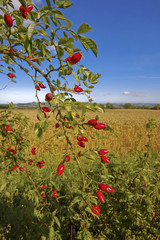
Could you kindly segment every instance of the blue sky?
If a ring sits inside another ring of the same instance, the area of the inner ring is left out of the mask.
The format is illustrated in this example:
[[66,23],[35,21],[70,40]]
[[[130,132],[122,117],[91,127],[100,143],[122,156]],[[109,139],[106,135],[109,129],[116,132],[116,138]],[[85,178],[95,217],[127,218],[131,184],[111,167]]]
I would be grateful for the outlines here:
[[[99,103],[104,103],[108,102],[115,103],[160,103],[160,15],[160,0],[105,0],[74,0],[72,7],[63,11],[64,15],[73,22],[73,29],[76,30],[82,23],[86,22],[92,27],[92,31],[85,35],[94,39],[98,47],[98,58],[95,57],[91,51],[87,52],[83,50],[84,58],[80,62],[95,73],[102,73],[98,83],[93,90],[92,96],[93,100]],[[35,92],[32,81],[17,70],[16,76],[17,84],[11,83],[5,89],[0,91],[0,103],[7,103],[11,101],[15,103],[36,101]],[[43,102],[45,93],[47,93],[48,89],[39,92],[39,97]],[[0,89],[4,86],[7,81],[4,77],[0,82]],[[46,1],[34,0],[39,7]],[[85,97],[78,97],[77,100],[86,101]],[[18,0],[13,1],[16,5]]]

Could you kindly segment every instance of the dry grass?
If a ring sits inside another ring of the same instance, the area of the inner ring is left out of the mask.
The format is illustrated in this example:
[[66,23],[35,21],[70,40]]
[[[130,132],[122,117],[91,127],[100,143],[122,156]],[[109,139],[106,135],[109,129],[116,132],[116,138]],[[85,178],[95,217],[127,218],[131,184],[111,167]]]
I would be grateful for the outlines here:
[[[85,144],[87,149],[95,149],[99,143],[104,147],[108,148],[110,152],[116,152],[120,156],[124,156],[128,155],[129,151],[134,149],[137,147],[142,150],[146,149],[145,146],[148,140],[146,128],[145,126],[149,119],[155,119],[157,123],[157,127],[155,131],[154,135],[152,139],[152,147],[151,151],[155,151],[156,152],[160,150],[160,111],[156,110],[136,110],[118,109],[116,110],[105,110],[105,114],[90,112],[88,112],[86,116],[87,121],[92,118],[97,114],[99,115],[99,122],[104,122],[115,130],[118,134],[119,138],[107,131],[95,130],[94,128],[86,127],[85,135],[89,137],[89,142]],[[34,136],[34,131],[30,129],[30,139],[33,145],[41,145],[40,155],[48,149],[56,153],[60,151],[65,153],[67,146],[64,135],[58,137],[54,134],[61,134],[61,128],[55,130],[54,126],[55,122],[54,118],[51,116],[49,120],[53,121],[53,128],[49,128],[39,143],[36,142]],[[37,110],[32,110],[28,109],[26,110],[15,110],[23,113],[28,116],[31,120],[33,122],[37,121]],[[66,129],[66,130],[70,137],[77,147],[77,151],[82,149],[78,149],[81,148],[77,146],[75,138],[71,129]],[[94,134],[94,132],[98,132],[102,136],[106,136],[106,139],[97,139]]]

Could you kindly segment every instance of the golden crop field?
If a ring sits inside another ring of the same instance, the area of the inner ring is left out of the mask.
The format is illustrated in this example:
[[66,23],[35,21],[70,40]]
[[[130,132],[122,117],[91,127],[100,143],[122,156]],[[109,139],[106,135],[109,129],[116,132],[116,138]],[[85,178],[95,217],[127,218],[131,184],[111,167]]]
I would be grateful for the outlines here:
[[[92,150],[96,148],[99,143],[105,148],[109,148],[109,152],[113,152],[118,154],[118,156],[127,156],[131,150],[135,149],[136,147],[140,150],[146,150],[145,145],[148,141],[146,125],[149,119],[155,119],[157,126],[153,134],[152,141],[152,146],[150,151],[156,152],[160,152],[160,110],[149,110],[137,109],[133,110],[123,109],[115,109],[113,110],[105,110],[104,114],[100,113],[88,112],[86,115],[86,122],[90,119],[95,117],[96,113],[99,117],[99,122],[105,123],[111,127],[118,135],[118,137],[107,131],[97,130],[91,127],[87,126],[84,135],[88,137],[89,141],[86,145],[86,149]],[[61,128],[55,129],[55,120],[53,120],[53,127],[50,127],[44,134],[42,138],[39,142],[35,141],[34,134],[33,130],[29,129],[29,137],[34,146],[38,147],[39,143],[41,146],[40,155],[48,149],[49,149],[56,153],[60,151],[65,153],[67,145],[65,140],[64,135],[65,134],[61,135]],[[32,123],[39,122],[36,118],[38,110],[33,110],[28,109],[24,110],[13,110],[23,113],[30,118]],[[67,129],[67,134],[68,132],[70,138],[73,142],[77,148],[77,151],[82,150],[76,143],[76,138],[73,134],[72,129]],[[106,136],[106,139],[97,139],[94,134],[94,132],[98,132],[102,136]],[[56,134],[60,133],[59,137],[54,135],[56,130]],[[52,115],[49,119],[49,121],[52,121]]]

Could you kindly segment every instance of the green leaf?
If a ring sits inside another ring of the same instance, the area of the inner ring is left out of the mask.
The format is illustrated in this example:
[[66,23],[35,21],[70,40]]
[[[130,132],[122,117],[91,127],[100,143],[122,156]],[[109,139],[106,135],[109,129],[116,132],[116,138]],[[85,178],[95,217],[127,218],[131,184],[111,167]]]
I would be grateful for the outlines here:
[[85,23],[81,24],[81,25],[78,29],[77,34],[80,34],[88,32],[92,30],[92,28],[86,23]]
[[31,38],[36,24],[34,23],[33,23],[29,25],[27,34],[28,36],[29,41]]
[[46,0],[46,2],[48,6],[49,10],[51,7],[50,0]]
[[66,17],[62,14],[56,13],[55,16],[55,18],[62,20],[66,20]]
[[97,58],[97,53],[98,51],[96,43],[90,38],[88,38],[82,35],[78,35],[79,39],[81,42],[81,43],[86,50],[88,51],[89,47],[95,55]]
[[59,3],[56,4],[56,7],[63,8],[70,8],[68,7],[72,6],[72,2],[69,0],[60,0]]
[[26,10],[26,1],[24,0],[19,0],[19,1]]
[[110,132],[116,136],[117,137],[119,137],[117,133],[109,126],[107,125],[105,129],[103,130],[106,130]]

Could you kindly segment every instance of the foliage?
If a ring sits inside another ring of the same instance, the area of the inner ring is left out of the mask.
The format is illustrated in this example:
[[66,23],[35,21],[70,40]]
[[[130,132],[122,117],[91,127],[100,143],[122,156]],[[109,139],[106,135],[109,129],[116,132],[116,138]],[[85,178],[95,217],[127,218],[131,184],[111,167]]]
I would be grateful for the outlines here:
[[[39,8],[30,1],[19,0],[21,7],[17,11],[12,1],[1,0],[1,10],[5,14],[0,16],[0,29],[1,33],[0,40],[0,73],[7,76],[12,82],[16,82],[16,72],[17,66],[33,80],[39,109],[36,122],[33,126],[27,117],[19,113],[15,113],[11,110],[12,106],[0,112],[0,136],[1,182],[0,186],[1,194],[1,204],[0,235],[1,239],[106,239],[115,239],[119,237],[123,239],[149,237],[157,236],[158,219],[159,211],[158,204],[159,200],[158,189],[155,185],[159,172],[157,160],[153,164],[147,151],[138,155],[134,169],[135,159],[129,159],[127,163],[120,164],[119,159],[115,157],[113,153],[109,155],[109,160],[105,155],[109,151],[98,141],[103,138],[101,131],[107,131],[118,136],[113,129],[100,121],[99,116],[95,115],[90,124],[86,116],[87,111],[103,113],[103,108],[94,103],[89,95],[100,77],[99,73],[95,74],[79,63],[84,56],[80,49],[79,44],[87,51],[91,50],[96,57],[98,52],[96,44],[92,39],[83,35],[92,29],[87,23],[82,23],[76,32],[72,30],[72,22],[66,18],[61,9],[72,7],[72,2],[68,0],[46,0],[46,4]],[[54,148],[41,152],[41,139],[51,128],[55,137],[63,141],[65,154],[59,151],[55,155]],[[104,196],[106,205],[102,203],[96,194],[99,189],[99,183],[103,183],[107,186]],[[51,91],[45,95],[45,105],[39,101],[38,91],[43,90],[46,84]],[[28,139],[27,125],[35,131],[35,138],[38,142],[36,147]],[[94,128],[95,147],[88,150],[84,149]],[[89,101],[85,103],[77,102],[72,93],[86,95]],[[153,119],[146,125],[150,132],[148,136],[149,143],[156,125]],[[78,151],[70,136],[77,140]],[[50,119],[52,113],[56,122],[55,126]],[[25,25],[25,18],[29,19],[29,26]],[[92,211],[94,206],[99,208],[98,212]],[[85,136],[86,129],[91,133]],[[150,222],[155,223],[151,228]],[[70,80],[70,79],[74,79],[74,85]],[[60,127],[60,132],[56,129]],[[37,155],[38,150],[41,154]]]

